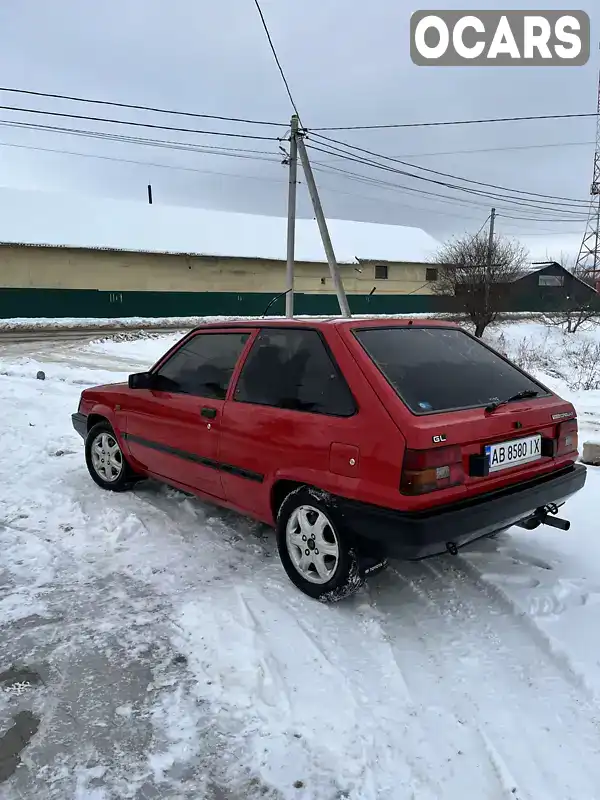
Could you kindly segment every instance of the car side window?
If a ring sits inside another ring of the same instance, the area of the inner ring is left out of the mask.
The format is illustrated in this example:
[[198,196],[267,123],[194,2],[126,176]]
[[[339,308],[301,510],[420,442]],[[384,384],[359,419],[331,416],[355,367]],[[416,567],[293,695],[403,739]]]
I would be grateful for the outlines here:
[[330,354],[323,340],[317,331],[308,329],[277,329],[262,329],[254,342],[242,369],[234,395],[235,401],[336,416],[352,416],[356,411],[356,406],[350,390]]
[[226,333],[200,333],[187,340],[158,370],[156,388],[160,390],[188,394],[213,399],[225,399],[232,374],[250,333],[228,332]]

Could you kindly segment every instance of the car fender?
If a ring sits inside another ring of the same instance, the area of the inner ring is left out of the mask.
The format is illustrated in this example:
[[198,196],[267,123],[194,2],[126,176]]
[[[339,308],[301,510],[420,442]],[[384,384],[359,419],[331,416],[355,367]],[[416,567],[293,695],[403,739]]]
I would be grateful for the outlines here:
[[96,403],[88,410],[88,418],[91,416],[100,416],[106,419],[112,427],[120,447],[128,450],[126,442],[121,433],[119,422],[119,415],[114,409],[107,405],[102,403]]
[[279,469],[270,475],[265,476],[264,482],[268,492],[268,498],[272,496],[273,487],[280,481],[303,484],[328,493],[352,496],[352,491],[358,480],[336,475],[322,470],[315,470],[304,468],[298,469]]

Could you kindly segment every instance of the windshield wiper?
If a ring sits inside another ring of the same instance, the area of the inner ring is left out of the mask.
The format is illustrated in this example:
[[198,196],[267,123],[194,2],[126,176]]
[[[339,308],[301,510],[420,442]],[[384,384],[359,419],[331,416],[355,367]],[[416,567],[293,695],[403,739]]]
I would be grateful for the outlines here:
[[486,413],[493,413],[498,408],[511,402],[526,399],[538,397],[539,392],[535,390],[524,390],[504,400],[493,403],[484,408]]

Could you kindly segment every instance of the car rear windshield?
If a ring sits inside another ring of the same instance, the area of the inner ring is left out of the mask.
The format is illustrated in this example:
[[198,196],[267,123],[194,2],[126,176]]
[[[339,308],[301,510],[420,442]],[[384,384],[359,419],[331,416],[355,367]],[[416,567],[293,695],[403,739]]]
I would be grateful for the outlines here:
[[508,398],[523,391],[537,391],[540,396],[547,396],[547,390],[478,341],[459,329],[435,327],[395,327],[391,328],[371,328],[354,331],[357,339],[409,409],[416,414],[424,414],[483,406]]

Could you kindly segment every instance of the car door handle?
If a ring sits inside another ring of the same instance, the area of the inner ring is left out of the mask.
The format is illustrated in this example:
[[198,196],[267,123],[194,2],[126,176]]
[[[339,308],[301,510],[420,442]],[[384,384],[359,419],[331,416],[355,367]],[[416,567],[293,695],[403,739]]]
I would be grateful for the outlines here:
[[217,413],[216,409],[209,407],[203,407],[201,410],[201,415],[206,418],[214,419],[216,417]]

